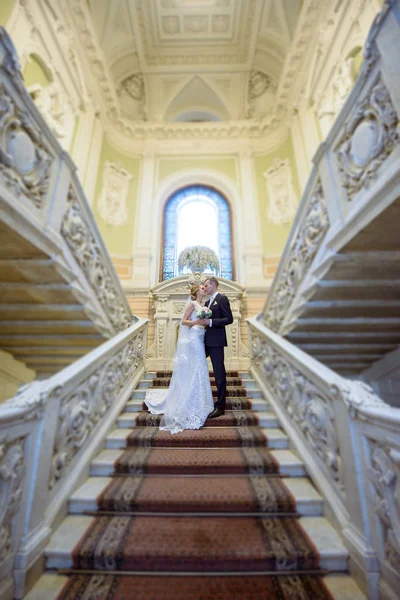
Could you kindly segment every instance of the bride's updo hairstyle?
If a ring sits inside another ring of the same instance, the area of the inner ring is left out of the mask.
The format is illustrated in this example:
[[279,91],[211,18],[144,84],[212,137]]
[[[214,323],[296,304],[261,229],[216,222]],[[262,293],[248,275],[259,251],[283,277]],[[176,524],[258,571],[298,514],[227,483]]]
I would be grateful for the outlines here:
[[192,285],[190,289],[190,296],[193,301],[196,300],[197,294],[200,288],[200,285],[198,284],[194,284],[196,285]]

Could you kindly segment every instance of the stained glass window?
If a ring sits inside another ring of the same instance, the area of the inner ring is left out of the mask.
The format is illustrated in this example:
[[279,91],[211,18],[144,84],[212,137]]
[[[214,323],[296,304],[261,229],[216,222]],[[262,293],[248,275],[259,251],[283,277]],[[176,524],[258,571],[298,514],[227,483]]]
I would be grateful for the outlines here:
[[206,186],[198,185],[191,185],[175,192],[167,201],[164,216],[164,230],[162,272],[162,281],[178,276],[178,255],[186,247],[199,245],[208,247],[215,251],[219,259],[220,267],[218,275],[229,280],[233,280],[231,216],[230,207],[225,198],[215,190]]

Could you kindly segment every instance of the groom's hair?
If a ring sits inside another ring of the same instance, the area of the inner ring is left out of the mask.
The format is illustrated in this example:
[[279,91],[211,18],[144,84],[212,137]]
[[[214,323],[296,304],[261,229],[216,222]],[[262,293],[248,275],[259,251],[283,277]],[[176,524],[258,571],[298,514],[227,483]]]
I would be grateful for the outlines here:
[[206,281],[208,281],[214,283],[216,288],[218,289],[219,283],[218,279],[216,277],[212,276],[208,277],[207,277]]

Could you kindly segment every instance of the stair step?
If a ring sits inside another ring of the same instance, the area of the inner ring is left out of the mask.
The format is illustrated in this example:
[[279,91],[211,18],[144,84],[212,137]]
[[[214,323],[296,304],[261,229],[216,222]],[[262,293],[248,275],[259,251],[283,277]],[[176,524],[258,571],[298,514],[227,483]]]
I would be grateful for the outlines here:
[[[241,385],[247,390],[259,389],[257,383],[254,379],[243,379]],[[155,384],[153,382],[155,378],[150,379],[141,379],[138,384],[137,389],[147,389],[151,387]],[[227,388],[232,387],[237,387],[241,384],[230,384],[228,377],[227,384]],[[215,381],[213,381],[213,386],[215,386]],[[154,387],[162,387],[156,385]],[[166,389],[169,385],[165,385]],[[241,379],[240,377],[236,379]]]
[[[184,476],[162,475],[149,477],[145,474],[142,478],[140,491],[135,495],[136,500],[142,498],[142,508],[135,509],[139,512],[173,512],[180,513],[184,511],[195,513],[211,512],[216,513],[221,512],[226,515],[230,512],[247,512],[258,513],[257,509],[252,506],[254,491],[248,477],[241,477],[240,487],[232,493],[232,480],[237,487],[238,479],[236,475],[227,476],[222,479],[208,476]],[[303,516],[322,516],[323,500],[307,478],[287,478],[283,481],[275,477],[272,482],[279,487],[283,486],[283,491],[288,490],[295,500],[294,510]],[[69,503],[69,514],[82,514],[86,511],[98,511],[98,498],[110,484],[123,483],[135,477],[128,478],[90,477],[71,497]],[[173,504],[175,508],[165,511],[166,487],[168,488],[168,502]],[[252,481],[265,480],[266,476],[257,477],[252,476]],[[149,504],[148,495],[151,495],[151,508],[146,508]],[[228,487],[224,496],[224,486]],[[268,513],[265,508],[261,513]],[[207,496],[203,493],[207,488]],[[194,483],[194,491],[191,489]],[[146,493],[146,488],[150,488]]]
[[[153,572],[176,570],[189,572],[197,570],[196,555],[205,550],[210,567],[202,569],[203,573],[217,570],[221,572],[223,566],[225,573],[238,570],[239,563],[241,571],[268,570],[264,566],[264,549],[254,542],[260,539],[259,528],[264,519],[257,517],[186,517],[138,517],[134,519],[126,517],[128,526],[134,528],[135,532],[128,545],[127,551],[130,562],[139,566],[144,573],[149,570],[145,565],[150,564]],[[97,525],[104,523],[106,527],[116,517],[91,517],[79,515],[73,515],[66,518],[52,536],[45,551],[47,569],[68,568],[73,567],[72,552],[86,530],[96,520]],[[293,524],[302,526],[318,552],[320,568],[332,571],[343,571],[347,569],[348,552],[336,531],[324,517],[302,517]],[[245,546],[240,556],[236,555],[238,539],[235,532],[242,532],[241,544]],[[169,558],[167,563],[159,568],[157,564],[164,551]],[[280,526],[277,519],[267,519],[266,528]],[[170,546],[171,532],[173,531],[175,545]],[[227,566],[226,555],[231,559]],[[211,557],[209,547],[214,547]],[[221,540],[221,544],[215,545],[216,540]],[[143,536],[142,532],[146,531],[149,535]],[[205,531],[209,537],[206,542]],[[182,557],[182,550],[187,558]]]
[[[227,398],[227,406],[230,406],[232,402],[238,401],[239,404],[241,400],[246,401],[250,401],[251,403],[252,410],[258,411],[262,412],[269,411],[269,403],[265,399],[261,398],[257,399],[253,399],[248,397],[242,398]],[[143,400],[138,399],[134,399],[128,401],[125,407],[124,412],[141,412],[143,409]]]
[[[160,593],[160,586],[153,594],[152,585],[160,584],[162,591],[162,600],[175,600],[178,588],[181,592],[183,585],[190,591],[186,597],[192,600],[201,600],[205,598],[217,597],[225,589],[223,585],[234,583],[233,588],[224,596],[233,600],[244,600],[247,587],[241,589],[238,587],[244,576],[233,577],[214,576],[210,578],[187,576],[180,575],[179,577],[168,576],[160,577],[150,577],[138,576],[124,577],[123,581],[128,584],[128,588],[134,595],[135,600],[146,600],[151,597],[161,598]],[[334,600],[368,600],[349,575],[340,573],[333,573],[322,578]],[[56,600],[62,589],[68,580],[67,576],[54,573],[45,573],[40,578],[24,600]],[[262,590],[258,598],[265,598],[264,592],[265,586],[264,579],[261,575],[245,576],[246,583],[252,580],[257,584],[262,583]],[[202,589],[198,595],[193,594],[194,587],[199,580],[203,584],[213,586],[210,591]],[[138,588],[144,591],[140,595],[136,593]],[[252,599],[256,597],[252,592]],[[68,598],[72,600],[72,595]]]
[[[105,442],[106,449],[118,449],[127,447],[127,436],[131,433],[131,429],[118,428],[108,435]],[[268,439],[268,448],[288,448],[288,436],[279,428],[263,428],[264,433]]]
[[[204,427],[223,427],[233,425],[235,423],[229,423],[229,425],[225,423],[225,419],[234,419],[235,417],[233,413],[243,413],[243,419],[248,419],[247,425],[258,425],[265,428],[275,428],[279,427],[279,422],[274,413],[268,412],[240,411],[226,411],[224,416],[220,417],[217,419],[207,420]],[[117,420],[118,427],[125,428],[137,427],[137,419],[147,418],[147,422],[148,423],[139,421],[141,426],[146,426],[147,423],[151,426],[155,426],[159,424],[161,417],[160,415],[152,415],[147,412],[142,412],[138,414],[127,412],[123,412]],[[256,417],[258,419],[258,423],[254,422]]]
[[[250,399],[259,399],[263,398],[261,390],[257,388],[246,390],[246,397]],[[141,400],[144,401],[145,399],[146,391],[145,387],[140,389],[135,389],[131,395],[131,399]],[[229,397],[230,390],[238,390],[238,387],[231,388],[230,389],[228,385],[227,390],[227,397]],[[212,387],[214,397],[216,397],[217,387]],[[233,395],[239,397],[241,397],[238,392]],[[160,387],[154,389],[165,389]],[[166,391],[169,388],[165,387]]]
[[[303,463],[294,453],[289,450],[273,449],[269,447],[272,457],[278,462],[280,475],[291,477],[304,477],[306,473]],[[90,472],[91,476],[107,477],[114,473],[114,463],[122,456],[123,452],[121,449],[108,449],[100,453],[96,459],[92,462]],[[163,453],[168,450],[171,452],[177,451],[173,448],[171,449],[161,448],[154,448],[153,452]],[[217,453],[228,449],[213,449],[212,450]],[[205,449],[195,449],[199,454],[200,459],[201,453]],[[123,440],[119,439],[120,448]],[[119,433],[121,430],[117,430]]]

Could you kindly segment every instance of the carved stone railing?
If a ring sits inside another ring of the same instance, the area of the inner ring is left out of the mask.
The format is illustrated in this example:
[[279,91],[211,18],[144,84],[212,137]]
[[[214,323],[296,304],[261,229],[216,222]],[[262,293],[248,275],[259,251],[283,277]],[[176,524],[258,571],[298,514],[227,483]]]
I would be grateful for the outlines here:
[[400,192],[400,118],[400,45],[399,24],[400,0],[386,0],[371,29],[365,46],[364,61],[359,75],[354,87],[325,140],[318,149],[313,160],[314,166],[307,184],[275,277],[260,318],[265,325],[281,335],[287,334],[292,328],[311,294],[316,281],[326,273],[332,264],[332,258],[359,232],[397,198]]
[[21,393],[5,402],[0,409],[0,598],[23,598],[26,577],[29,569],[34,568],[55,526],[65,512],[68,498],[76,487],[87,475],[87,465],[99,450],[104,439],[143,373],[146,343],[147,320],[140,320],[56,375],[44,381],[36,381],[22,389]]
[[386,404],[363,382],[344,379],[291,344],[253,318],[248,321],[251,347],[251,370],[253,374],[305,464],[307,471],[329,507],[328,512],[341,532],[351,555],[350,570],[371,599],[394,599],[400,586],[400,411]]
[[56,267],[62,277],[71,283],[71,291],[97,329],[108,338],[126,328],[132,323],[132,314],[127,300],[76,174],[76,168],[68,154],[64,152],[24,86],[15,50],[5,30],[0,27],[0,207],[1,219],[11,228],[41,250],[54,258]]

